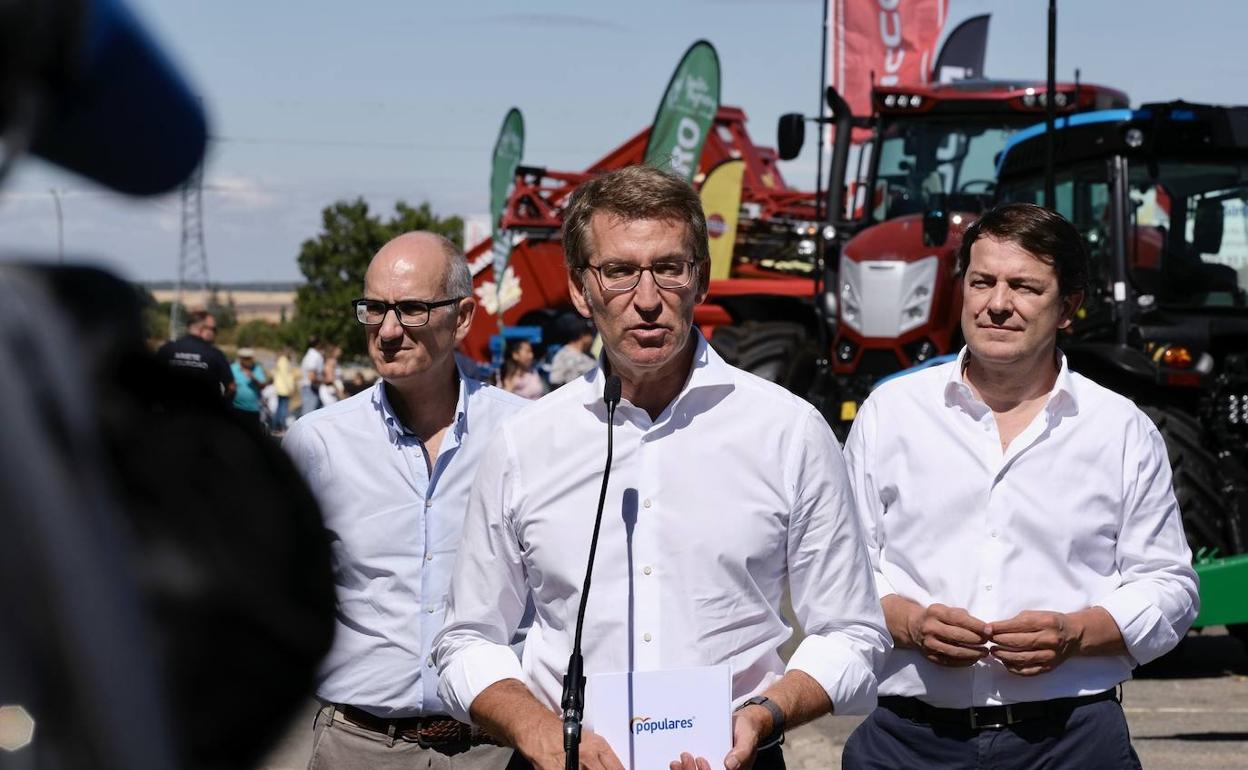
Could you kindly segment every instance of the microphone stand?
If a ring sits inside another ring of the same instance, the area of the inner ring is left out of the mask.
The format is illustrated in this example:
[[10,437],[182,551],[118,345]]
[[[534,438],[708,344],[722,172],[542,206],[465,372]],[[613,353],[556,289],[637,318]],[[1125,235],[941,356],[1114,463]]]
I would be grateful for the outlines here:
[[563,680],[563,688],[561,701],[563,722],[563,738],[565,754],[565,770],[579,770],[579,747],[581,739],[585,683],[582,650],[582,631],[605,501],[613,453],[613,425],[615,409],[621,397],[622,386],[619,377],[612,375],[605,380],[603,397],[607,410],[607,452],[596,516],[576,623],[574,642],[566,674]]

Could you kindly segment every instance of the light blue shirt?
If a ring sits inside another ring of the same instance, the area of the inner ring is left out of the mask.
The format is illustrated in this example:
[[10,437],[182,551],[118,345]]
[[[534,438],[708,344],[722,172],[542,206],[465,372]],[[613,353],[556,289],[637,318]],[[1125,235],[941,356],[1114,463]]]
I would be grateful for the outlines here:
[[433,639],[441,627],[470,489],[479,459],[504,420],[530,402],[461,375],[455,421],[446,432],[430,474],[426,446],[402,424],[391,407],[383,383],[299,419],[282,442],[318,498],[330,539],[338,603],[334,643],[318,674],[317,695],[324,701],[360,707],[380,717],[395,718],[447,713],[437,694],[439,681],[431,656]]

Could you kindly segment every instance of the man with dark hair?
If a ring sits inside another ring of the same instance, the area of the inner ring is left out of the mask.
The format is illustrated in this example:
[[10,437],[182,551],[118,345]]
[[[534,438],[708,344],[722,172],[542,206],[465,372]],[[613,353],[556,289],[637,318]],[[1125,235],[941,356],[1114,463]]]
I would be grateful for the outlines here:
[[318,678],[317,695],[324,705],[316,718],[312,768],[396,770],[417,767],[444,770],[502,770],[512,752],[490,744],[482,734],[449,717],[438,695],[438,680],[430,654],[440,625],[472,480],[488,442],[503,421],[528,402],[461,374],[453,353],[468,332],[475,309],[470,271],[460,251],[438,234],[413,231],[391,240],[375,255],[366,272],[362,296],[349,308],[365,331],[368,352],[379,377],[376,385],[297,420],[283,442],[318,497],[331,538],[338,604],[335,640]]
[[[623,394],[614,421],[614,455],[584,628],[584,660],[587,675],[730,664],[735,713],[730,754],[710,759],[717,765],[772,770],[784,767],[779,743],[785,729],[830,711],[865,714],[874,704],[875,673],[888,644],[838,445],[817,410],[781,388],[725,364],[692,326],[693,308],[708,292],[707,237],[700,199],[686,182],[653,168],[631,167],[585,182],[573,193],[563,226],[571,296],[579,313],[592,318],[603,340],[603,366],[548,395],[500,429],[478,473],[448,604],[446,627],[434,645],[443,698],[454,715],[471,719],[516,748],[525,761],[513,767],[563,768],[560,682],[570,655],[588,544],[600,489],[607,414],[603,396],[606,376],[619,376]],[[623,765],[601,736],[586,730],[579,750],[582,768],[622,770]],[[785,667],[778,650],[792,633],[779,609],[786,585],[807,635]],[[531,593],[536,615],[520,661],[507,646]],[[710,767],[707,759],[684,754],[671,764],[684,770]]]
[[181,381],[196,388],[201,387],[217,392],[225,402],[232,400],[235,392],[235,381],[228,359],[214,344],[217,329],[215,316],[204,310],[195,310],[187,315],[187,332],[181,338],[164,344],[157,352],[157,357],[178,374]]
[[1198,613],[1197,585],[1172,488],[1165,444],[1148,417],[1126,399],[1069,370],[1056,341],[1082,302],[1088,274],[1086,252],[1077,230],[1059,215],[1032,204],[1008,204],[989,211],[965,233],[962,245],[964,348],[957,361],[886,382],[863,404],[844,449],[887,623],[896,645],[881,673],[880,707],[849,737],[843,759],[845,768],[948,767],[1138,767],[1116,690],[1136,665],[1148,662],[1175,646]]

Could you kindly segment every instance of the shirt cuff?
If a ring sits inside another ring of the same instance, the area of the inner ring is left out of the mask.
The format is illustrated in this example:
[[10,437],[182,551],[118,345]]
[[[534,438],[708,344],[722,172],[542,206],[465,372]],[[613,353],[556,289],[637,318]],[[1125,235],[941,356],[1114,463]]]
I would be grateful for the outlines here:
[[1161,610],[1148,598],[1132,590],[1129,583],[1095,604],[1108,612],[1115,622],[1122,636],[1129,654],[1138,665],[1143,665],[1162,655],[1177,645],[1179,639],[1175,631],[1166,620]]
[[514,651],[508,646],[486,643],[481,643],[464,648],[455,653],[440,673],[439,696],[451,716],[465,723],[471,723],[469,712],[472,703],[480,693],[495,683],[508,679],[524,680],[521,664]]
[[847,647],[844,641],[817,635],[805,637],[790,659],[785,671],[799,670],[815,679],[823,688],[832,702],[834,713],[838,715],[867,715],[876,707],[877,682],[873,669],[859,653]]
[[881,598],[897,592],[885,575],[881,569],[874,569],[873,573],[877,594]]

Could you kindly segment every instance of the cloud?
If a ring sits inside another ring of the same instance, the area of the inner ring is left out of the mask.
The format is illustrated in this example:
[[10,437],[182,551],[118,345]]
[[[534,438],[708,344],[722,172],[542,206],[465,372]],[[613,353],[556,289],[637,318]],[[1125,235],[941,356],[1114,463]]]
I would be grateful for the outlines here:
[[219,174],[204,180],[204,196],[213,196],[216,200],[229,204],[235,204],[251,208],[265,208],[273,206],[277,201],[277,197],[271,189],[266,188],[254,180],[240,175]]

